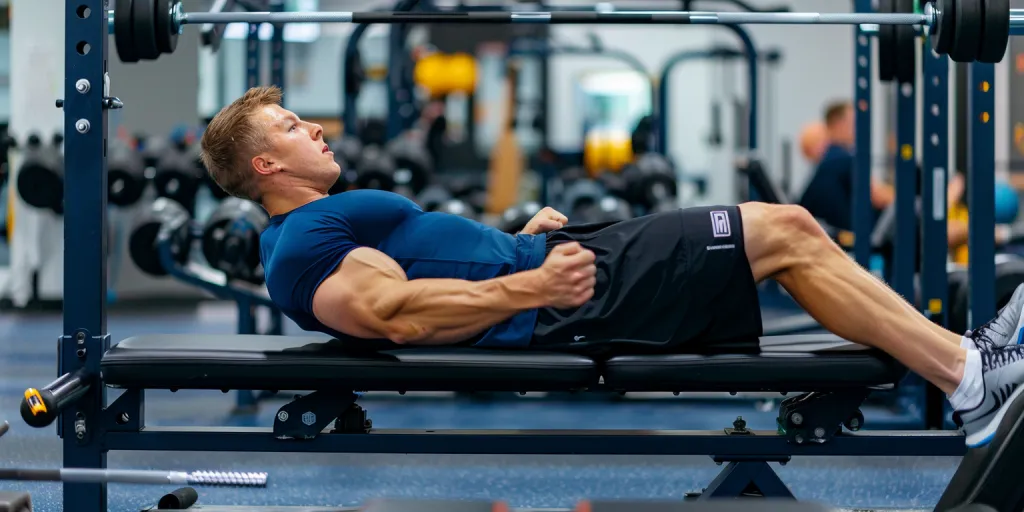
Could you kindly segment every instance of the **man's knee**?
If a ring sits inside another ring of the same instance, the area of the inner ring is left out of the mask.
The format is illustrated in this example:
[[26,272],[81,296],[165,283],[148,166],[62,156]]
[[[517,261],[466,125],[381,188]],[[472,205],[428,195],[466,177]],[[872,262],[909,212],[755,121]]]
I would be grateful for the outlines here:
[[813,258],[819,257],[822,251],[835,246],[813,216],[803,207],[796,205],[782,205],[759,203],[745,203],[740,205],[744,226],[744,237],[748,258],[754,267],[755,275],[769,276]]
[[798,205],[777,205],[777,208],[773,209],[771,214],[773,223],[788,232],[789,235],[795,237],[805,237],[813,240],[818,241],[827,235],[822,227],[806,208]]
[[804,207],[797,205],[785,205],[761,203],[746,203],[740,206],[745,223],[749,219],[759,232],[770,235],[769,238],[777,238],[787,241],[817,241],[828,236],[814,217]]

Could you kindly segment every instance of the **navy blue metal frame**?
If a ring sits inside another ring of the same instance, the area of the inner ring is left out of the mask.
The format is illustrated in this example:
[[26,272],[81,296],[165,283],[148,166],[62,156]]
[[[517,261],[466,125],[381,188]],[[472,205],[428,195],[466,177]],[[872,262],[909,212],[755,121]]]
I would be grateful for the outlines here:
[[969,252],[968,276],[970,284],[968,326],[973,329],[995,315],[994,283],[995,279],[994,248],[995,202],[995,111],[995,68],[993,64],[970,63],[968,73],[968,110],[967,143],[968,165],[967,173],[970,215],[968,244]]
[[[283,90],[285,86],[285,48],[284,35],[285,25],[281,24],[274,24],[271,41],[270,60],[270,83]],[[284,12],[286,3],[282,0],[273,0],[270,7],[271,12]]]
[[896,223],[890,284],[894,290],[912,303],[915,299],[914,280],[917,269],[916,260],[918,245],[917,215],[916,211],[917,181],[919,176],[916,146],[917,122],[917,94],[915,82],[903,83],[894,81],[890,85],[896,88],[896,151],[894,168]]
[[259,37],[259,31],[261,24],[257,23],[250,23],[248,26],[248,32],[246,40],[246,57],[245,61],[246,79],[246,89],[259,86],[261,81],[260,77],[261,61],[261,45]]
[[[947,193],[949,154],[949,58],[934,52],[927,38],[922,38],[923,76],[923,138],[921,178],[921,263],[919,284],[921,302],[918,306],[930,320],[944,327],[948,325],[948,285],[947,262],[948,249],[947,224]],[[945,427],[947,402],[944,393],[934,386],[922,383],[924,394],[923,412],[924,427],[928,429],[940,429]]]
[[[343,128],[343,133],[347,136],[355,138],[358,134],[357,119],[357,95],[346,94],[344,85],[339,88],[342,93],[342,101],[343,109],[341,117]],[[351,33],[346,43],[344,54],[345,61],[360,58],[360,53],[358,43],[364,33],[371,26],[368,24],[358,24]],[[348,84],[350,68],[346,65],[342,65],[342,79],[341,84]]]
[[[106,151],[107,118],[106,83],[108,27],[103,0],[82,0],[64,3],[65,13],[64,147],[66,159],[76,162],[75,172],[67,173],[64,180],[66,213],[63,217],[65,237],[64,270],[63,334],[59,339],[59,374],[84,370],[95,376],[99,374],[99,362],[111,343],[106,323],[107,285],[105,243],[108,237]],[[84,396],[62,414],[58,424],[58,433],[63,439],[63,467],[106,468],[105,431],[100,420],[106,400],[104,385],[93,385]],[[97,512],[107,510],[106,486],[89,483],[63,483],[63,510],[81,510],[85,504]],[[83,80],[91,84],[83,93],[76,89],[76,83]]]
[[[855,72],[854,93],[856,120],[854,167],[852,189],[854,246],[853,251],[854,258],[863,268],[869,268],[872,250],[871,243],[871,234],[875,223],[870,198],[871,158],[872,139],[871,128],[873,68],[872,41],[873,37],[858,28],[854,32],[854,68]],[[872,0],[855,0],[854,8],[857,13],[872,13],[873,9]]]
[[946,264],[948,251],[947,222],[948,207],[946,190],[948,181],[949,149],[949,59],[945,56],[934,53],[927,38],[923,38],[921,47],[923,58],[923,138],[921,178],[922,187],[921,244],[922,251],[920,277],[921,307],[927,317],[939,325],[946,326],[948,322],[948,277]]

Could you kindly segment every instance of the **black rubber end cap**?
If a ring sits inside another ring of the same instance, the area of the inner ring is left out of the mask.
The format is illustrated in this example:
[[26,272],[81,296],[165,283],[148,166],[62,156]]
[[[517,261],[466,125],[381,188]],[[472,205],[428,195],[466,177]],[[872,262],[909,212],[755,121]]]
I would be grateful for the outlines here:
[[191,508],[198,500],[198,493],[193,487],[182,487],[160,498],[158,502],[158,509],[165,510],[183,510]]

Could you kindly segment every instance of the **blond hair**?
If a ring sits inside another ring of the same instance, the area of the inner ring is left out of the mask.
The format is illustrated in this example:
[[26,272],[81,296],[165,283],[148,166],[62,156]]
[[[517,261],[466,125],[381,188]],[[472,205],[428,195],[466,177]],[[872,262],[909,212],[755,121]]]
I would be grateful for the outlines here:
[[212,180],[228,194],[257,202],[261,202],[261,195],[256,179],[256,173],[251,169],[250,160],[256,154],[267,149],[267,142],[264,130],[256,120],[254,114],[264,107],[270,105],[280,105],[282,98],[282,92],[277,86],[251,88],[242,96],[221,110],[211,121],[206,128],[201,140],[201,152],[200,157]]

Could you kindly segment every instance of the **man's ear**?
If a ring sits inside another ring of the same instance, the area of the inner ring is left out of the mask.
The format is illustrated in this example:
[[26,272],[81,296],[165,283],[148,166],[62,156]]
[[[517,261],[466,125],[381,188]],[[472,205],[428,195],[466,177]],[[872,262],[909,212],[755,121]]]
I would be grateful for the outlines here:
[[280,170],[280,166],[276,163],[266,154],[260,154],[252,158],[251,162],[254,169],[261,174],[268,175]]

